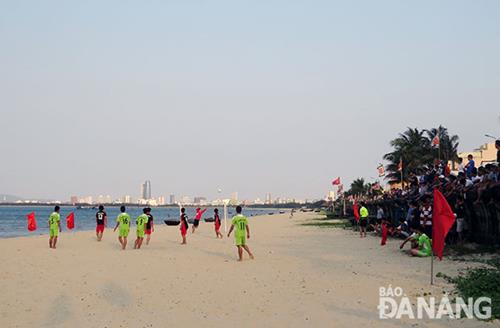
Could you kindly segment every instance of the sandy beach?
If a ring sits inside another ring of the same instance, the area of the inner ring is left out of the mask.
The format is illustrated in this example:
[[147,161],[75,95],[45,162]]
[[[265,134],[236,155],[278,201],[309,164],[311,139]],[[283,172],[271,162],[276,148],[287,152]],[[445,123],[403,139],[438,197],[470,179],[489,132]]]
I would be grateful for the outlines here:
[[[498,324],[471,320],[378,320],[379,286],[401,286],[407,295],[414,297],[428,293],[439,295],[453,288],[442,279],[438,279],[432,288],[429,284],[429,259],[416,259],[405,256],[399,249],[399,241],[391,240],[385,248],[379,247],[379,238],[369,237],[361,240],[356,233],[348,230],[303,226],[299,224],[319,216],[313,213],[301,214],[290,220],[287,214],[249,218],[252,234],[249,244],[257,259],[237,263],[233,238],[216,240],[212,224],[202,223],[195,235],[188,234],[188,246],[181,246],[178,227],[157,226],[150,245],[140,250],[129,249],[121,251],[115,234],[108,228],[101,243],[96,242],[93,231],[73,233],[63,232],[56,251],[48,249],[47,236],[22,237],[0,240],[2,268],[0,272],[0,327],[365,327],[492,327]],[[471,264],[446,260],[436,264],[436,271],[452,275]],[[129,246],[136,234],[133,230],[129,238]]]

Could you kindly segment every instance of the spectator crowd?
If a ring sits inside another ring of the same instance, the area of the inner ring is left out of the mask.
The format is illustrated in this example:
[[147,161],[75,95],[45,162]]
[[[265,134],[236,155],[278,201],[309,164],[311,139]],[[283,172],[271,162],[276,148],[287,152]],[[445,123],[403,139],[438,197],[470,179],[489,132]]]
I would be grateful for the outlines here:
[[[498,224],[500,217],[500,139],[495,142],[497,153],[497,161],[478,166],[470,154],[467,159],[459,158],[453,169],[448,162],[436,160],[434,164],[418,169],[407,176],[401,188],[395,188],[378,196],[362,199],[370,209],[370,213],[377,214],[370,217],[370,226],[376,232],[381,233],[386,232],[390,235],[406,239],[418,232],[419,236],[423,234],[432,238],[433,218],[433,192],[435,188],[439,189],[446,198],[456,216],[456,221],[447,238],[447,244],[462,243],[467,241],[500,243]],[[488,241],[481,237],[485,235],[489,236]]]

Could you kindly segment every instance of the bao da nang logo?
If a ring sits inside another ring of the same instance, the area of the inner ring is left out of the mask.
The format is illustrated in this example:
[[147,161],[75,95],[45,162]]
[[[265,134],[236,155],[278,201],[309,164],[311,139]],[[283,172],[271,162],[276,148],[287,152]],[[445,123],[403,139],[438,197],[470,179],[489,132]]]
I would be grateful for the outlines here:
[[446,318],[455,319],[467,318],[469,319],[476,318],[482,320],[486,320],[491,319],[491,298],[486,297],[482,297],[475,299],[471,298],[465,299],[458,297],[451,300],[447,294],[444,294],[440,297],[426,296],[428,297],[418,297],[415,299],[411,299],[406,295],[401,287],[392,288],[390,284],[388,288],[384,287],[379,288],[379,303],[378,307],[380,319],[442,319]]

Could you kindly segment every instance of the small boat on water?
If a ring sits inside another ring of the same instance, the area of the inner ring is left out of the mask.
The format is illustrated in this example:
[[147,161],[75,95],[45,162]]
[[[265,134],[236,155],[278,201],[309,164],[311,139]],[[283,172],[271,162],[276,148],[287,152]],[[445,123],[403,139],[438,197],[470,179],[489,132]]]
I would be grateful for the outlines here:
[[279,214],[285,214],[285,211],[279,211]]
[[167,219],[165,220],[164,221],[167,226],[176,226],[180,224],[180,221],[178,220]]
[[212,217],[208,217],[210,218],[204,218],[204,221],[207,222],[215,222],[215,219]]

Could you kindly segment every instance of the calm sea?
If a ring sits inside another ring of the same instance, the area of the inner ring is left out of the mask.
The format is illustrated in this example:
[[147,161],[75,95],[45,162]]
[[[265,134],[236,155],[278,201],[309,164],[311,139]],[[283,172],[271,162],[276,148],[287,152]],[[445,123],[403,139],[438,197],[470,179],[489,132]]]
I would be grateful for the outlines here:
[[[0,238],[42,234],[48,234],[48,216],[53,212],[53,207],[49,206],[0,206]],[[91,230],[95,229],[95,214],[98,209],[86,208],[82,208],[78,209],[72,206],[62,206],[60,211],[63,231],[67,230],[66,227],[66,216],[73,212],[75,213],[75,231]],[[178,219],[179,215],[179,209],[171,207],[167,208],[164,207],[160,208],[152,208],[152,214],[156,224],[164,224],[162,220],[169,219]],[[252,209],[246,208],[243,213],[247,216],[264,215],[270,213],[278,213],[277,209]],[[105,208],[108,215],[108,228],[114,227],[116,217],[119,213],[119,206]],[[27,231],[27,222],[26,215],[35,211],[37,223],[37,230],[33,232]],[[127,207],[127,213],[131,215],[134,226],[135,218],[142,213],[142,207]],[[189,218],[193,218],[195,214],[195,208],[186,208]],[[213,208],[209,208],[202,218],[213,217]],[[235,212],[234,208],[228,208],[229,216],[233,216]],[[222,218],[222,208],[219,208],[219,212]]]

